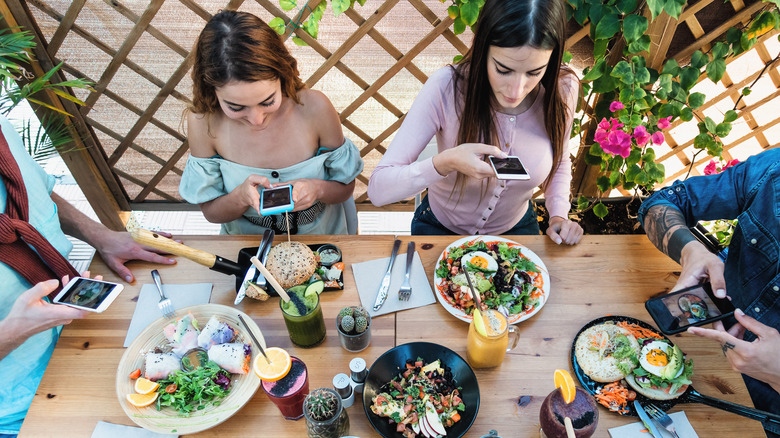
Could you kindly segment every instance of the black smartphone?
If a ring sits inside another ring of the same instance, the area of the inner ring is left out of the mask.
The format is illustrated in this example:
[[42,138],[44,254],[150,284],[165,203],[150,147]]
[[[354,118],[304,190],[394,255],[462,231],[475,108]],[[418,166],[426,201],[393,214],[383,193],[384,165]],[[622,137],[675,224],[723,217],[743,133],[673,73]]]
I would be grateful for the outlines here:
[[53,301],[55,303],[66,305],[80,309],[99,313],[105,311],[124,288],[121,284],[80,277],[75,277],[66,285],[63,288]]
[[488,156],[489,160],[497,178],[501,179],[522,180],[527,180],[531,178],[518,156],[508,156],[505,158],[500,158],[492,156]]
[[666,334],[674,334],[684,331],[690,326],[701,326],[732,316],[735,309],[731,302],[726,298],[721,299],[714,296],[710,283],[704,283],[699,285],[687,288],[648,300],[645,304],[647,310],[661,331]]
[[263,189],[261,192],[261,208],[260,213],[263,215],[268,215],[291,211],[294,207],[294,203],[292,197],[292,185],[284,185],[268,189]]

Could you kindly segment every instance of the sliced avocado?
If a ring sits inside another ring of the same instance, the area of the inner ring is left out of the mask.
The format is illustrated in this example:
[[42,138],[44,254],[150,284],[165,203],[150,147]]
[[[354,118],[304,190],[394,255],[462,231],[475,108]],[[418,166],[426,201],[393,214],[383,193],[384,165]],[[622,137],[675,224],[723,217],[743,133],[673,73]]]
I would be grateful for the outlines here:
[[476,286],[480,293],[485,292],[490,289],[494,285],[488,280],[483,278],[478,280]]
[[682,369],[684,365],[684,357],[682,352],[678,346],[674,344],[672,351],[669,364],[667,366],[664,370],[662,377],[668,380],[674,379],[679,373]]

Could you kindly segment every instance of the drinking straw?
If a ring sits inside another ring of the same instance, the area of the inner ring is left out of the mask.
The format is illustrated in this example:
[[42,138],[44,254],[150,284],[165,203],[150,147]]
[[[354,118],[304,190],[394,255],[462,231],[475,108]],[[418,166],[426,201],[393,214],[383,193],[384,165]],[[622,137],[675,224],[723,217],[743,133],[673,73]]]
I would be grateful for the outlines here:
[[253,265],[259,270],[272,286],[283,300],[285,302],[290,302],[290,297],[284,289],[256,256],[253,256],[250,260]]
[[255,343],[258,347],[261,353],[268,363],[273,363],[270,359],[266,354],[263,347],[253,333],[249,326],[243,318],[241,314],[238,314],[238,318],[245,327],[251,338]]

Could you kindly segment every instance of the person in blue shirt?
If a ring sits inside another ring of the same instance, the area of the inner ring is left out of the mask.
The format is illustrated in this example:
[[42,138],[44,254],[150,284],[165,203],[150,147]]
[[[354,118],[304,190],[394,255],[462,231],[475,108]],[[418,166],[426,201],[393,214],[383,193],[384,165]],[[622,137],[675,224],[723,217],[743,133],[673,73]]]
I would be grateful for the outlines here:
[[[693,177],[657,191],[642,204],[638,217],[653,244],[681,265],[682,271],[674,290],[695,285],[706,280],[710,281],[716,297],[728,297],[737,309],[728,329],[720,322],[714,323],[712,329],[697,327],[688,328],[690,333],[718,341],[734,370],[741,371],[756,408],[780,414],[780,268],[780,149],[776,148],[762,152],[718,174]],[[738,219],[737,224],[724,262],[695,238],[689,229],[699,220]]]
[[[4,383],[0,388],[0,438],[15,437],[19,430],[48,363],[62,327],[73,320],[87,316],[88,312],[61,305],[51,304],[46,297],[60,285],[59,279],[53,279],[32,285],[25,277],[7,264],[0,262],[0,356],[0,376]],[[85,241],[94,247],[109,267],[128,283],[133,281],[132,273],[124,264],[135,259],[173,265],[175,261],[133,241],[128,233],[113,231],[94,221],[52,191],[55,180],[34,161],[23,147],[21,137],[4,117],[0,117],[0,127],[6,144],[0,144],[10,155],[3,151],[3,165],[15,162],[27,195],[28,222],[60,254],[67,257],[72,247],[65,233]],[[14,187],[15,179],[0,176],[0,213],[9,214],[9,187]],[[1,241],[0,251],[10,251],[5,245],[13,242]]]

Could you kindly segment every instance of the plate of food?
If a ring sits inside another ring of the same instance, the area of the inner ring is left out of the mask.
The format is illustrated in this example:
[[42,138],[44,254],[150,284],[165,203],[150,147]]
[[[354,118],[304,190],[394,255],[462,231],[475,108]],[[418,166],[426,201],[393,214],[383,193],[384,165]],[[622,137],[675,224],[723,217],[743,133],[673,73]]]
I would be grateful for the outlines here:
[[595,397],[597,402],[609,410],[622,415],[637,416],[632,400],[639,400],[642,405],[652,402],[666,411],[677,403],[677,399],[688,390],[693,372],[692,360],[686,358],[683,352],[658,330],[649,324],[637,319],[625,316],[606,316],[591,321],[580,330],[572,343],[571,360],[575,374],[583,387]]
[[252,358],[257,351],[245,327],[238,318],[240,314],[256,336],[262,338],[259,328],[249,316],[233,308],[215,304],[207,304],[187,307],[177,311],[179,318],[170,320],[165,318],[158,319],[143,330],[125,351],[117,368],[116,389],[120,404],[130,419],[143,428],[158,433],[184,435],[203,431],[222,423],[243,407],[260,387],[261,380],[251,369]]
[[475,288],[479,290],[483,304],[504,314],[510,324],[515,324],[534,316],[543,306],[549,297],[550,291],[550,278],[546,267],[540,258],[525,246],[505,238],[485,235],[462,238],[449,245],[442,253],[437,262],[434,277],[435,295],[443,307],[456,318],[466,322],[471,322],[474,303],[464,272],[464,265],[468,270]]
[[373,363],[367,376],[363,392],[363,406],[370,423],[379,434],[386,438],[400,438],[446,436],[450,438],[459,438],[467,432],[476,418],[480,401],[479,387],[474,372],[463,358],[451,350],[441,345],[424,342],[414,342],[398,346],[386,352]]

